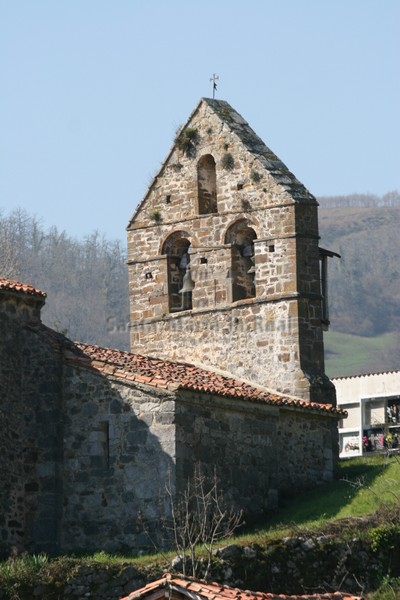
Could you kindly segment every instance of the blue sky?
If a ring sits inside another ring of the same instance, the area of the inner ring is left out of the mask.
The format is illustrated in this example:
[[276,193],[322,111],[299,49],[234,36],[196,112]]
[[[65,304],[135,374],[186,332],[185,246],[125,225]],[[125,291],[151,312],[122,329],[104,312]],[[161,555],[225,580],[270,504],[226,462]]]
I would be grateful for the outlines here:
[[6,212],[20,206],[38,217],[46,227],[54,225],[79,238],[97,229],[110,238],[125,238],[125,226],[172,144],[176,128],[185,121],[202,96],[211,96],[210,75],[219,74],[217,97],[228,101],[245,118],[266,143],[316,196],[369,192],[380,195],[400,187],[399,114],[400,4],[399,0],[203,0],[0,0],[0,207]]

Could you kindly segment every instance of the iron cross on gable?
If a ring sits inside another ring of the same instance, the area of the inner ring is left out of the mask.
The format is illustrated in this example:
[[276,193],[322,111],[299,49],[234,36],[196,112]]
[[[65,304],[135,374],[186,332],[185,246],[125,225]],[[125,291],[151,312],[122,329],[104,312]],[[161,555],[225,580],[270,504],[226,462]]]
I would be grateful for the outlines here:
[[219,76],[218,76],[214,73],[210,80],[213,84],[213,99],[215,99],[215,92],[217,89],[217,83],[215,83],[219,80]]

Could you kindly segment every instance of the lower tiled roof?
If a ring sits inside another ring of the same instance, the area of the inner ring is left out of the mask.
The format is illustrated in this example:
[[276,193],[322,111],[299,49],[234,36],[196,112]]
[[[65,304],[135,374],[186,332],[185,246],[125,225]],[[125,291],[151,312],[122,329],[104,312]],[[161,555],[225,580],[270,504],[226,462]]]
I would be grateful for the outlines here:
[[68,352],[68,359],[83,366],[89,366],[99,371],[119,378],[169,390],[185,390],[210,394],[231,398],[300,409],[317,412],[339,417],[347,416],[346,412],[329,404],[322,404],[306,401],[259,389],[239,380],[185,363],[169,361],[117,350],[109,349],[76,342],[75,347],[80,353]]
[[126,596],[119,600],[145,600],[147,596],[153,600],[158,599],[157,591],[161,592],[159,598],[167,597],[165,591],[169,592],[168,597],[173,598],[173,593],[185,596],[193,600],[193,597],[203,600],[362,600],[362,597],[340,592],[334,592],[318,593],[303,595],[289,595],[259,592],[254,592],[231,588],[227,586],[216,583],[210,583],[180,576],[176,577],[166,573],[163,577]]
[[15,292],[32,296],[37,296],[43,298],[47,297],[47,294],[39,290],[28,284],[19,282],[14,280],[2,278],[0,276],[0,290]]

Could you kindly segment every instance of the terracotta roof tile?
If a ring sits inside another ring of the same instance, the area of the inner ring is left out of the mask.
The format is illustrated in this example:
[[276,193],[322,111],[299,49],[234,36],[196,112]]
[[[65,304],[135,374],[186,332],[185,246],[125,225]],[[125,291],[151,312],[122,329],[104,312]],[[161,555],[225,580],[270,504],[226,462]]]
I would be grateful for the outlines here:
[[0,276],[0,291],[8,291],[15,292],[31,296],[35,296],[45,298],[47,294],[39,290],[28,284],[19,282],[14,280],[2,278]]
[[346,412],[329,404],[321,404],[293,398],[259,389],[239,380],[230,377],[217,374],[210,370],[202,369],[190,364],[159,359],[122,351],[104,348],[98,346],[79,343],[75,343],[74,350],[67,352],[67,358],[75,363],[78,359],[83,366],[91,367],[97,370],[113,376],[163,389],[185,390],[279,406],[285,406],[340,417],[347,416]]
[[362,600],[362,597],[349,594],[343,592],[323,593],[317,593],[302,595],[290,595],[261,592],[254,592],[246,590],[235,589],[218,583],[210,583],[180,576],[175,577],[167,573],[161,578],[148,584],[142,588],[131,593],[120,600],[143,600],[151,594],[154,599],[154,592],[160,590],[160,599],[165,597],[163,590],[167,589],[169,592],[169,597],[173,598],[173,592],[187,597],[193,600],[193,594],[197,595],[202,600],[229,600],[233,598],[240,600]]

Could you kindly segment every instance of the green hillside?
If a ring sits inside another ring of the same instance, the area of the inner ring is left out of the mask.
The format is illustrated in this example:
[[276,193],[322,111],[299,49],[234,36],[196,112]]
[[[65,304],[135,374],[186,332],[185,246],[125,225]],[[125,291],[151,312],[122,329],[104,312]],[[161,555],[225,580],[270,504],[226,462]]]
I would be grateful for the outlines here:
[[326,372],[329,377],[344,376],[370,372],[377,372],[396,368],[400,368],[399,363],[394,362],[393,356],[398,354],[398,336],[394,333],[386,333],[371,337],[365,337],[344,333],[331,331],[324,334],[325,348],[325,362]]
[[329,298],[331,327],[325,338],[327,374],[334,376],[398,369],[400,364],[400,240],[398,233],[400,226],[400,206],[358,206],[346,205],[327,208],[321,200],[320,222],[321,246],[339,253],[342,259],[331,259],[329,266]]

